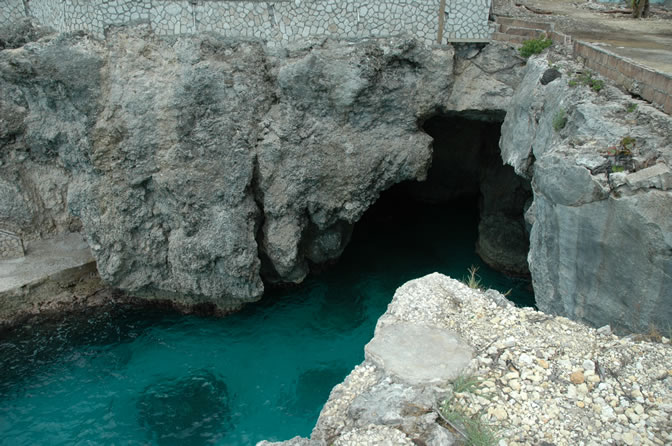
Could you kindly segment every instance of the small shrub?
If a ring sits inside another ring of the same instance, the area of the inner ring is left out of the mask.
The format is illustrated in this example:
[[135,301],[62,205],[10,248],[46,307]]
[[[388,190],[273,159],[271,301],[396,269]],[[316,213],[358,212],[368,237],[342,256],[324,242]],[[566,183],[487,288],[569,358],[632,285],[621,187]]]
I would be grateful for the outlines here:
[[563,129],[566,125],[568,120],[566,113],[564,109],[559,109],[554,116],[553,121],[553,127],[556,132],[558,132]]
[[593,91],[597,92],[601,91],[604,87],[604,82],[601,80],[593,78],[592,72],[588,72],[575,76],[568,84],[571,88],[580,84],[585,85],[592,89]]
[[637,110],[638,104],[636,103],[629,103],[626,109],[627,114],[628,113],[631,113]]
[[624,151],[629,153],[627,154],[631,154],[634,149],[636,145],[636,141],[633,137],[629,136],[625,136],[621,141],[620,143],[623,150]]
[[544,50],[552,45],[552,40],[548,38],[540,38],[536,39],[532,39],[524,41],[521,48],[519,50],[520,56],[526,59],[535,54],[540,54]]
[[625,166],[615,165],[611,167],[612,174],[613,173],[624,172],[625,170]]
[[593,79],[590,86],[594,90],[592,91],[599,92],[604,86],[604,82],[601,80]]

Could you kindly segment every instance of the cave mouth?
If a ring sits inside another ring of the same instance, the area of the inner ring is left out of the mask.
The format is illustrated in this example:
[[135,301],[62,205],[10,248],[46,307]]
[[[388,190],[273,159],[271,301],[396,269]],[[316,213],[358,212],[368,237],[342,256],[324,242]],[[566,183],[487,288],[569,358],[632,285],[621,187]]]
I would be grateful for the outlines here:
[[[413,258],[414,263],[436,263],[424,266],[460,279],[466,277],[469,266],[476,265],[483,286],[495,288],[504,293],[512,289],[510,299],[520,306],[535,306],[527,259],[529,248],[529,225],[525,224],[524,213],[531,202],[532,194],[529,181],[516,175],[512,167],[503,164],[499,148],[499,143],[503,112],[487,112],[437,113],[421,122],[422,129],[433,138],[433,153],[432,164],[425,181],[406,181],[395,185],[383,192],[355,226],[351,242],[351,246],[377,239],[387,240],[381,244],[397,245],[396,256]],[[379,245],[384,255],[395,255]],[[425,254],[417,252],[427,249]]]

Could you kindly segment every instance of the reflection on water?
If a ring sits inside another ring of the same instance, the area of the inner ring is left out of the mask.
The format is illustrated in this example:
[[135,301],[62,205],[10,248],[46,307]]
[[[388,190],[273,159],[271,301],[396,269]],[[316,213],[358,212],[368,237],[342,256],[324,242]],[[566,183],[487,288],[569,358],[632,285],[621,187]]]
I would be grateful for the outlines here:
[[352,243],[336,266],[308,279],[302,286],[292,289],[270,291],[261,302],[223,319],[179,315],[170,311],[125,307],[25,325],[0,335],[0,443],[10,445],[144,445],[149,443],[160,445],[252,445],[261,440],[285,440],[297,435],[308,436],[330,391],[363,357],[363,346],[370,340],[376,323],[400,284],[436,270],[461,279],[470,265],[477,265],[484,284],[503,290],[513,289],[512,296],[521,303],[533,296],[526,290],[528,283],[504,277],[485,267],[474,253],[476,215],[463,210],[428,208],[417,208],[407,216],[387,219],[384,224],[356,227]]

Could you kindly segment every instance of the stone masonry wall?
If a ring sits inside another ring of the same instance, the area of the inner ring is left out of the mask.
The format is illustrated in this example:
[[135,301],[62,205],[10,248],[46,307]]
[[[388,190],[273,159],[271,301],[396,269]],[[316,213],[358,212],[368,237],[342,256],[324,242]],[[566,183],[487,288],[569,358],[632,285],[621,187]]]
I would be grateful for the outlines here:
[[20,18],[25,17],[25,10],[24,5],[22,0],[0,0],[0,24],[14,21]]
[[[233,37],[260,38],[277,45],[314,35],[344,38],[379,37],[403,34],[410,34],[427,43],[434,43],[437,37],[440,0],[288,0],[266,1],[146,0],[30,0],[28,13],[42,23],[62,32],[84,30],[102,38],[106,26],[138,22],[150,23],[157,34],[166,36],[210,31]],[[446,0],[444,41],[489,41],[491,33],[488,23],[488,16],[491,0]],[[22,5],[20,0],[0,0],[0,9],[4,9],[4,3]],[[16,17],[0,15],[0,24]]]
[[13,233],[2,230],[0,230],[0,260],[7,259],[19,258],[24,256],[24,249],[22,241],[20,237]]

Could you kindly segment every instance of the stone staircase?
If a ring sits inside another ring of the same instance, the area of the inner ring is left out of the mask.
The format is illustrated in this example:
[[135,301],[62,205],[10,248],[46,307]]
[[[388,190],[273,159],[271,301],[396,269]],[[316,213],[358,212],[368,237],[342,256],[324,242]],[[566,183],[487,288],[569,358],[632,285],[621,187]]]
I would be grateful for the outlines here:
[[492,36],[493,40],[501,41],[518,44],[522,44],[526,40],[539,38],[549,36],[553,33],[554,29],[553,23],[549,23],[536,21],[531,21],[506,17],[497,16],[495,22],[495,31]]

